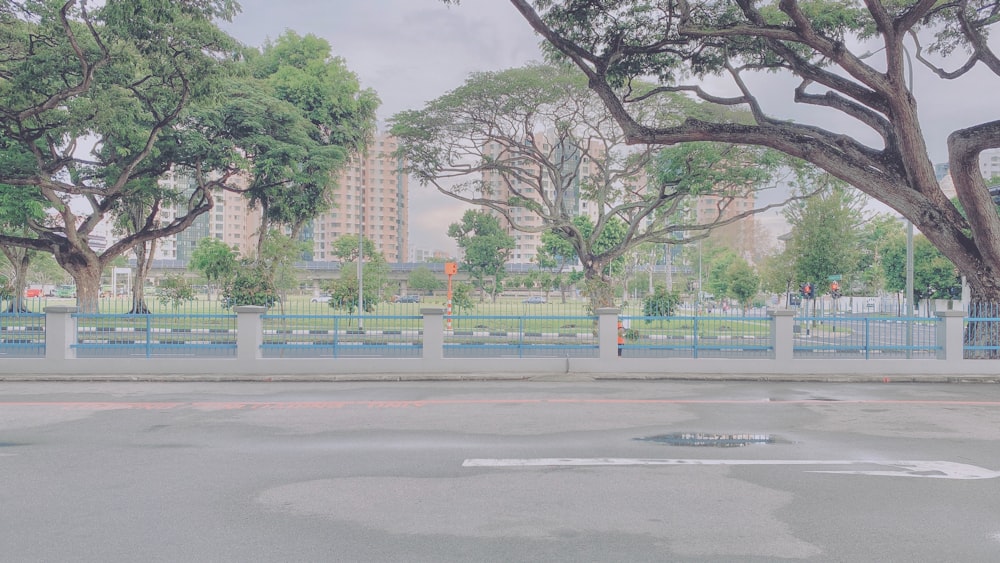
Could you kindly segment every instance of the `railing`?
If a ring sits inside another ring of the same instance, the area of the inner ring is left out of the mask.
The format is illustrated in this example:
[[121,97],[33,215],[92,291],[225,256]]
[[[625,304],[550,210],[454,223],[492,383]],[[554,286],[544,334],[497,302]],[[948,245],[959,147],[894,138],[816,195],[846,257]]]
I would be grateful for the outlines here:
[[941,319],[929,319],[925,317],[863,317],[837,316],[806,316],[796,318],[795,332],[797,337],[794,352],[795,358],[861,356],[867,359],[913,358],[935,358],[943,347],[938,341],[938,331]]
[[420,357],[422,344],[422,317],[415,315],[366,315],[361,317],[349,315],[278,315],[266,314],[262,316],[263,322],[263,342],[261,346],[262,356],[267,358],[362,357],[390,357],[395,358]]
[[444,337],[444,356],[448,358],[530,357],[587,358],[598,357],[597,316],[544,316],[456,315],[451,318],[451,330],[446,330]]
[[43,357],[45,350],[45,317],[43,313],[22,312],[0,313],[0,356],[11,357]]
[[622,357],[660,358],[667,357],[708,358],[713,357],[772,358],[773,352],[772,319],[764,316],[674,316],[666,317],[622,316],[625,340]]
[[[75,307],[49,307],[44,315],[4,316],[2,335],[32,333],[33,339],[15,338],[16,342],[0,342],[2,374],[66,373],[79,374],[302,374],[417,373],[461,376],[478,373],[721,373],[772,374],[873,373],[884,374],[977,373],[1000,374],[1000,361],[963,359],[964,313],[957,311],[941,311],[936,318],[796,317],[793,310],[770,311],[769,316],[711,316],[647,317],[624,315],[617,309],[599,309],[596,315],[455,315],[446,319],[443,308],[425,307],[416,314],[379,315],[273,314],[261,307],[239,307],[229,313],[131,315],[78,313]],[[19,357],[9,352],[17,345],[33,350],[34,357]],[[618,321],[625,325],[623,351],[618,358]]]
[[107,358],[142,356],[148,358],[156,356],[189,357],[236,357],[236,316],[232,314],[120,314],[78,313],[74,315],[77,326],[76,343],[72,345],[77,351],[78,357]]

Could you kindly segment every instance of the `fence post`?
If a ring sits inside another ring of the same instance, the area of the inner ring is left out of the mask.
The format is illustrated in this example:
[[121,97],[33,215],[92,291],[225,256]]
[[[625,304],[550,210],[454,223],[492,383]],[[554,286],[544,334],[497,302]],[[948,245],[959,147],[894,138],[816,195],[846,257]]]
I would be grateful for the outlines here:
[[445,309],[436,307],[420,308],[423,321],[422,358],[427,359],[440,359],[444,357],[443,351],[444,345],[444,317]]
[[45,317],[45,360],[60,360],[73,359],[77,356],[74,346],[77,340],[77,319],[73,316],[79,309],[75,306],[49,306],[44,309]]
[[964,358],[964,311],[958,310],[943,310],[935,313],[939,320],[937,327],[937,337],[938,349],[937,356],[938,360],[959,360]]
[[261,347],[263,343],[263,315],[266,311],[267,307],[246,305],[233,307],[237,317],[237,360],[241,362],[253,362],[262,358]]
[[598,327],[599,359],[604,360],[610,360],[617,359],[618,355],[617,344],[617,324],[621,309],[612,307],[610,308],[599,308],[595,311],[598,317]]
[[774,360],[778,362],[791,361],[794,357],[794,319],[796,311],[792,309],[769,309],[768,314],[771,318],[771,331],[772,345],[774,353]]

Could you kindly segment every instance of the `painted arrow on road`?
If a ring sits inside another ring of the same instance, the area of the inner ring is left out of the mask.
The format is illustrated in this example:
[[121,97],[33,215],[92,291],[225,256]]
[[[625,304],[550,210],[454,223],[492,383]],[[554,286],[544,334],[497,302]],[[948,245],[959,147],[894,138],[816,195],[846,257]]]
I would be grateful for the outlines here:
[[529,458],[527,459],[466,459],[463,463],[463,467],[574,467],[597,466],[661,466],[726,465],[730,466],[751,465],[851,466],[872,465],[895,468],[891,470],[812,470],[806,472],[839,474],[969,480],[970,479],[988,479],[1000,477],[999,472],[972,465],[945,461],[885,461],[863,460],[794,460],[674,459],[608,458]]

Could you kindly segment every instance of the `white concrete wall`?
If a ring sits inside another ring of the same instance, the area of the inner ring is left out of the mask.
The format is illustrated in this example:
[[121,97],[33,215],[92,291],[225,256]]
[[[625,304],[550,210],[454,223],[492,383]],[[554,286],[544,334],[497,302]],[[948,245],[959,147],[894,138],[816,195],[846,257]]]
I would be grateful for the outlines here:
[[962,358],[962,311],[939,311],[942,322],[939,341],[944,346],[936,359],[799,359],[793,358],[792,313],[773,311],[774,358],[623,358],[616,355],[618,309],[602,309],[599,313],[600,341],[598,358],[444,358],[444,309],[421,309],[425,319],[422,358],[262,358],[259,352],[262,308],[238,308],[238,349],[237,358],[76,358],[68,340],[75,334],[74,308],[61,307],[48,310],[45,358],[0,358],[0,380],[20,377],[71,376],[83,378],[169,376],[184,378],[228,379],[309,376],[349,380],[354,377],[368,379],[436,378],[523,377],[562,375],[638,378],[723,376],[728,379],[780,379],[837,376],[841,379],[871,380],[875,378],[916,379],[938,376],[953,380],[969,377],[1000,379],[1000,360],[967,360]]

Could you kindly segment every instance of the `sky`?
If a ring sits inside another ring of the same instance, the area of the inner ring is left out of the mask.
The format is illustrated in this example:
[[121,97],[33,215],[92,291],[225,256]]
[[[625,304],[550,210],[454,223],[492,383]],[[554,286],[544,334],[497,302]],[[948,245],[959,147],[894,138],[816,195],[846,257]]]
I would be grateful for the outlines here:
[[[382,101],[378,114],[381,129],[391,116],[401,111],[421,109],[426,103],[461,85],[470,73],[513,68],[541,59],[539,40],[517,11],[508,2],[499,0],[462,0],[461,6],[448,6],[438,0],[240,0],[244,11],[223,28],[243,43],[257,47],[291,29],[300,35],[315,34],[331,43],[333,54],[344,59],[348,68],[357,74],[362,86],[376,91]],[[457,253],[454,241],[446,236],[447,225],[460,220],[466,206],[426,186],[410,181],[409,246]]]
[[[508,69],[541,59],[538,37],[507,0],[462,0],[458,7],[432,0],[241,0],[243,12],[223,27],[243,43],[257,47],[291,29],[300,35],[313,34],[329,41],[334,55],[341,57],[358,76],[362,87],[376,90],[382,102],[378,113],[381,125],[398,111],[423,108],[424,104],[461,85],[471,72]],[[911,80],[919,101],[923,125],[933,163],[946,161],[946,135],[957,128],[996,118],[996,76],[980,70],[958,81],[941,81],[917,64]],[[465,206],[427,186],[410,183],[409,245],[429,250],[455,251],[454,241],[446,236],[447,225],[460,220]],[[751,83],[767,111],[781,117],[810,122],[836,131],[850,124],[839,114],[800,106],[791,102],[792,79],[775,81],[771,75],[772,86]],[[779,211],[770,211],[759,217],[773,231],[782,229]],[[842,130],[852,135],[859,131]]]

